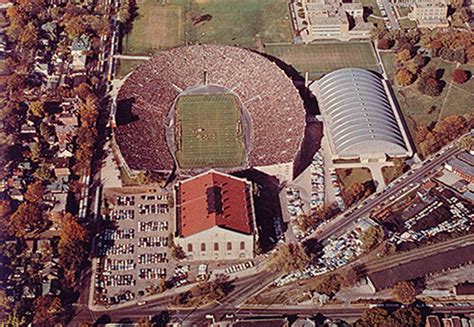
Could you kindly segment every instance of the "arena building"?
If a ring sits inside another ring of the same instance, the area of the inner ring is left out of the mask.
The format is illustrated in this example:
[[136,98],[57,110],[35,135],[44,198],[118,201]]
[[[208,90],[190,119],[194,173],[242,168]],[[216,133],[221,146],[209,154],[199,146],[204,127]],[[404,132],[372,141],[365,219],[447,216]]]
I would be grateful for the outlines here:
[[274,63],[257,53],[236,47],[217,45],[194,45],[175,48],[161,53],[140,66],[126,78],[117,95],[113,125],[115,139],[128,172],[148,171],[167,172],[175,171],[193,175],[212,168],[227,172],[252,167],[271,167],[283,164],[292,166],[300,150],[305,129],[305,109],[301,98],[291,79]]
[[176,225],[175,242],[181,246],[185,253],[188,260],[229,260],[248,259],[254,257],[254,246],[258,236],[256,226],[252,192],[252,184],[244,179],[241,179],[212,170],[175,184]]
[[325,134],[328,138],[333,160],[356,160],[362,162],[383,162],[389,157],[408,157],[414,154],[395,101],[390,92],[388,82],[369,71],[357,68],[345,68],[329,73],[309,87],[316,95],[325,127]]

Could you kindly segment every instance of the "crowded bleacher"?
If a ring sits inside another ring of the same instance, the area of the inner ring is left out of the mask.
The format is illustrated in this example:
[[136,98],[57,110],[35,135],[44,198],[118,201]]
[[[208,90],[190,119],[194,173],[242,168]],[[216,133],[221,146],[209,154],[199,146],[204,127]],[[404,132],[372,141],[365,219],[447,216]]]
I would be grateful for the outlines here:
[[248,165],[254,167],[264,166],[293,161],[300,147],[304,132],[305,122],[305,112],[302,100],[292,82],[281,69],[263,56],[247,50],[230,46],[212,45],[192,45],[173,49],[161,53],[136,69],[126,80],[118,93],[115,136],[121,151],[130,168],[137,170],[152,170],[167,171],[173,168],[174,162],[167,143],[166,130],[169,112],[175,99],[182,90],[204,84],[223,86],[238,96],[251,118],[251,136],[248,151]]

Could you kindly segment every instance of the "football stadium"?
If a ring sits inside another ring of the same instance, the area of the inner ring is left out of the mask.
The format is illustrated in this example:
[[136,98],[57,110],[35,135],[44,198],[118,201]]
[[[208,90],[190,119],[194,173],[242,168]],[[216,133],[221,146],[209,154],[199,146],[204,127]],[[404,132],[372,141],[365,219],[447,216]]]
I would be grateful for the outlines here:
[[114,137],[124,161],[132,171],[151,171],[168,172],[176,169],[180,171],[200,171],[211,168],[229,171],[253,167],[263,167],[294,162],[300,150],[305,129],[305,109],[301,98],[291,79],[277,65],[260,54],[237,47],[217,45],[194,45],[180,47],[162,52],[140,66],[128,76],[118,91],[114,123]]

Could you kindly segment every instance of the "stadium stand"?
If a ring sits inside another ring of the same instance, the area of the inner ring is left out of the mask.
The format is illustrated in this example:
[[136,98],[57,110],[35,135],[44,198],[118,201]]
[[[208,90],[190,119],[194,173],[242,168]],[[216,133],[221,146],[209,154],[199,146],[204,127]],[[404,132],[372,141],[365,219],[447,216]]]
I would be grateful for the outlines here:
[[251,119],[250,141],[247,150],[247,165],[251,167],[266,166],[281,163],[293,162],[300,148],[305,128],[305,111],[302,99],[292,82],[281,69],[264,57],[251,51],[235,47],[216,45],[191,45],[172,49],[161,53],[136,69],[127,79],[119,91],[117,99],[117,105],[115,137],[123,156],[132,170],[170,171],[174,165],[173,155],[170,150],[166,130],[170,111],[177,96],[187,89],[205,84],[220,86],[237,95]]

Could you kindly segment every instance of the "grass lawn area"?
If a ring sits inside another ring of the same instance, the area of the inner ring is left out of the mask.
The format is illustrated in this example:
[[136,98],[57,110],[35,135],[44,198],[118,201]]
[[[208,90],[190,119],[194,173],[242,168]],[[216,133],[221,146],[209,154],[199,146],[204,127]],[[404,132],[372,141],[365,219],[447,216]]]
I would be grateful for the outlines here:
[[145,60],[122,59],[118,59],[117,62],[117,78],[123,78],[138,66],[146,62]]
[[[452,72],[456,67],[456,63],[445,61],[439,58],[432,59],[429,64],[443,71],[443,75],[442,79],[446,84],[440,96],[432,97],[421,94],[417,89],[416,82],[408,87],[400,88],[393,82],[396,69],[395,59],[393,53],[382,53],[381,55],[384,66],[389,76],[399,103],[405,118],[411,117],[418,124],[429,125],[449,115],[461,115],[472,112],[472,104],[474,101],[474,79],[471,78],[466,84],[459,85],[451,82],[451,76]],[[461,65],[460,68],[467,70],[474,74],[474,63],[467,65]],[[414,134],[414,127],[410,119],[406,119],[411,133]]]
[[265,50],[267,53],[280,59],[292,66],[300,73],[309,72],[311,78],[316,78],[324,74],[340,68],[349,67],[356,67],[379,71],[371,44],[367,42],[336,42],[334,43],[317,43],[305,45],[266,45]]
[[[398,87],[394,82],[394,76],[396,72],[395,58],[394,53],[381,53],[382,62],[392,83],[394,91],[408,127],[410,133],[413,137],[417,131],[414,122],[419,126],[423,125],[428,126],[437,122],[447,116],[454,115],[463,115],[468,113],[472,113],[472,103],[474,103],[474,79],[472,78],[467,82],[461,85],[456,84],[451,82],[451,75],[457,64],[437,58],[432,59],[428,64],[440,69],[443,73],[442,79],[446,84],[440,96],[432,97],[421,94],[417,89],[416,82],[408,87]],[[459,68],[468,70],[474,75],[474,64],[459,65]],[[387,177],[390,177],[390,170],[387,170]]]
[[[149,54],[161,49],[166,49],[189,43],[207,43],[237,45],[245,47],[262,49],[263,43],[284,42],[291,42],[292,34],[287,1],[283,0],[159,0],[137,0],[138,14],[133,23],[130,32],[124,36],[123,42],[124,54]],[[196,19],[200,17],[207,17],[198,23]]]
[[207,15],[212,15],[211,19],[194,25],[188,21],[189,40],[192,42],[226,44],[235,45],[252,48],[261,48],[262,43],[285,42],[291,42],[292,38],[291,26],[289,17],[288,0],[195,0],[193,4],[192,16]]
[[399,174],[398,176],[396,169],[393,167],[383,167],[382,170],[382,172],[384,179],[385,184],[388,184],[400,176]]
[[377,16],[381,16],[381,13],[377,3],[376,0],[361,0],[360,2],[362,3],[363,7],[369,8],[372,10],[372,14],[376,15]]
[[398,21],[401,27],[401,28],[405,29],[416,28],[417,25],[415,21],[410,20],[406,18],[404,19],[399,19]]
[[201,94],[199,95],[188,95],[179,97],[175,106],[177,147],[176,156],[180,166],[184,168],[196,168],[213,166],[224,167],[238,166],[243,163],[244,156],[243,135],[241,129],[240,110],[237,98],[230,94]]
[[[372,181],[372,176],[369,169],[367,168],[353,168],[351,169],[336,169],[336,173],[339,179],[342,184],[343,188],[346,188],[355,183],[362,183],[362,184],[368,181]],[[350,173],[348,175],[346,171]]]
[[185,12],[187,1],[183,0],[168,0],[164,6],[161,1],[151,0],[142,0],[137,2],[138,8],[137,15],[132,24],[130,32],[123,37],[123,52],[127,54],[147,54],[155,52],[156,50],[174,47],[183,44],[185,40],[185,32],[184,27],[186,14]]

